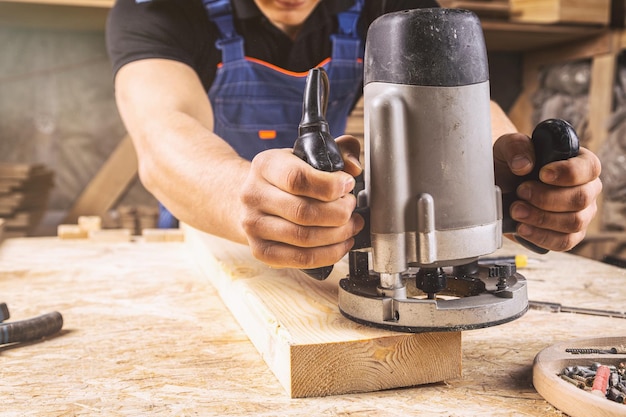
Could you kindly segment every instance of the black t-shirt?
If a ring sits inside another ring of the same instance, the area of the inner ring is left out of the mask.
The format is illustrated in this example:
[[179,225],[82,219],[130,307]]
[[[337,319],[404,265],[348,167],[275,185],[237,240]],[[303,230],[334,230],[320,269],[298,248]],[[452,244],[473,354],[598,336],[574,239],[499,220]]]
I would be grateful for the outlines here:
[[[135,0],[118,0],[109,15],[106,35],[107,47],[115,73],[125,64],[138,60],[150,58],[172,59],[187,64],[196,71],[206,90],[210,87],[221,59],[221,51],[216,48],[215,42],[219,35],[217,27],[209,21],[205,8],[200,0],[156,0],[137,4]],[[353,4],[353,0],[322,0],[306,21],[296,40],[292,40],[268,21],[252,0],[232,0],[235,16],[236,31],[244,37],[245,55],[262,60],[290,71],[305,72],[331,55],[330,35],[337,30],[337,13],[346,10]],[[395,11],[418,8],[438,7],[436,0],[366,0],[359,24],[359,31],[364,34],[373,20],[383,14]]]

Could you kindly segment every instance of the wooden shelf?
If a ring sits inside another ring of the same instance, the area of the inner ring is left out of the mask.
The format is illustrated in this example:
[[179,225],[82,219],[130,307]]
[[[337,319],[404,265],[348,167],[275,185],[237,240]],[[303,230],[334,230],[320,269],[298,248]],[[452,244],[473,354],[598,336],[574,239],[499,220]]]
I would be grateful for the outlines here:
[[609,32],[608,27],[586,25],[538,24],[518,23],[508,21],[481,19],[488,50],[502,52],[525,52],[552,47],[560,44],[573,42],[594,37]]
[[10,1],[0,0],[0,26],[4,28],[10,27],[17,28],[30,28],[60,30],[75,30],[104,31],[107,15],[115,0],[24,0]]
[[109,8],[113,6],[115,0],[2,0],[3,3],[23,3],[45,5],[68,6],[91,7]]
[[[0,0],[0,25],[9,26],[48,28],[54,29],[103,30],[109,8],[114,4],[114,0]],[[535,50],[592,37],[607,32],[608,28],[600,26],[586,25],[538,24],[520,23],[499,19],[482,18],[481,21],[484,29],[487,46],[490,51],[497,51],[518,52]]]

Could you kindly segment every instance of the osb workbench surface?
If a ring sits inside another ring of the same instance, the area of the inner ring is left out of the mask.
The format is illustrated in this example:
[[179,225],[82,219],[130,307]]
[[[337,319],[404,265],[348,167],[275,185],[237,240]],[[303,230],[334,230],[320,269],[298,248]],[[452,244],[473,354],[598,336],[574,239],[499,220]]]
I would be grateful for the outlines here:
[[[537,353],[553,343],[582,337],[626,335],[626,320],[532,310],[514,322],[487,329],[468,331],[463,334],[463,378],[436,384],[382,392],[291,400],[188,254],[185,243],[106,243],[59,240],[55,238],[6,239],[0,246],[0,300],[7,303],[14,321],[56,310],[64,314],[64,328],[58,336],[30,344],[0,346],[0,416],[120,416],[124,415],[179,416],[411,416],[562,416],[560,412],[545,402],[532,386],[532,362]],[[551,253],[543,256],[531,255],[530,265],[521,271],[529,281],[529,299],[593,308],[624,309],[626,297],[626,271],[572,255]],[[509,244],[501,252],[520,249]]]

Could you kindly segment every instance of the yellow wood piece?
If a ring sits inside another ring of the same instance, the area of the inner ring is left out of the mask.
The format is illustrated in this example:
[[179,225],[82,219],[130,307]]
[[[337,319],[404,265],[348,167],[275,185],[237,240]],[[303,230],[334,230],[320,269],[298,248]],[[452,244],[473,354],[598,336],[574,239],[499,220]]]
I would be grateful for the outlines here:
[[100,242],[128,242],[131,240],[132,234],[129,229],[104,229],[100,230],[92,230],[88,232],[88,236],[89,240]]
[[86,231],[84,232],[89,232],[95,230],[102,230],[102,218],[99,216],[79,216],[78,221],[78,225],[80,229]]
[[610,18],[611,0],[510,0],[512,20],[523,22],[546,23],[562,23],[560,22],[591,24],[608,25]]
[[146,242],[181,242],[185,240],[184,231],[181,229],[176,228],[168,229],[150,228],[142,229],[142,236]]
[[57,236],[61,239],[86,239],[88,236],[88,231],[83,229],[77,224],[61,224],[57,226]]
[[325,281],[316,281],[298,270],[269,268],[252,258],[249,248],[185,227],[186,241],[193,258],[204,272],[286,391],[292,398],[332,395],[359,392],[365,392],[437,382],[461,377],[461,332],[408,334],[377,329],[357,324],[343,317],[337,308],[337,292],[338,280],[346,275],[346,265],[336,265],[332,275]]
[[142,235],[144,239],[145,242],[165,242],[166,240],[164,229],[147,228],[142,230]]

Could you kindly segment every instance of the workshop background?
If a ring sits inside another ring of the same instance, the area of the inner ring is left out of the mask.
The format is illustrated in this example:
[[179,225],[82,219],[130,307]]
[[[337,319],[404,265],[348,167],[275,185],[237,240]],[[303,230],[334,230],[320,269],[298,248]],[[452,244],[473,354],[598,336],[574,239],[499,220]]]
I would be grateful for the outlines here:
[[[80,215],[101,215],[107,228],[129,228],[138,235],[143,228],[155,227],[157,201],[143,188],[136,175],[136,160],[115,105],[112,75],[105,47],[104,29],[107,13],[114,0],[0,0],[0,207],[0,218],[4,218],[4,237],[55,235],[59,224],[74,221]],[[584,145],[595,151],[602,159],[604,188],[600,212],[585,241],[573,251],[597,259],[622,255],[626,249],[626,76],[624,21],[625,0],[589,0],[585,2],[570,0],[440,0],[443,6],[474,10],[482,20],[489,52],[492,96],[509,114],[521,131],[529,134],[536,123],[550,117],[564,118],[575,126]],[[362,138],[362,107],[358,104],[348,124],[348,132]]]

